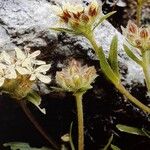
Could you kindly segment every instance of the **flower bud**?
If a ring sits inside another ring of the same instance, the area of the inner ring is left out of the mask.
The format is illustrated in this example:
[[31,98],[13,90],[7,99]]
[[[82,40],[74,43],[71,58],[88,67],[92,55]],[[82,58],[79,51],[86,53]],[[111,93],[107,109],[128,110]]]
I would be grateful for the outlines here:
[[143,52],[147,50],[150,50],[150,27],[144,27],[138,28],[136,24],[135,24],[131,21],[129,21],[127,27],[128,28],[122,28],[123,32],[124,35],[130,44],[135,47],[141,50],[141,52]]
[[148,31],[148,29],[146,28],[142,28],[140,31],[140,37],[144,39],[148,39],[146,38],[150,37],[149,33],[150,34]]

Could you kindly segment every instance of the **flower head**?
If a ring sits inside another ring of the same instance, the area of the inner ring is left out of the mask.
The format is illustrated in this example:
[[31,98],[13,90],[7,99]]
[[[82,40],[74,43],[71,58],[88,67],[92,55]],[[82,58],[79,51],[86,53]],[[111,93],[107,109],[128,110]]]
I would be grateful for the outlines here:
[[150,27],[142,27],[138,28],[138,26],[131,21],[129,21],[126,28],[123,28],[122,26],[123,33],[126,38],[130,44],[131,43],[134,47],[138,48],[143,51],[150,50]]
[[91,84],[97,76],[96,71],[94,67],[95,66],[88,67],[87,65],[83,66],[80,65],[82,64],[75,60],[72,60],[67,68],[62,69],[62,71],[58,71],[56,74],[56,82],[65,90],[71,92],[80,92],[85,91],[91,88],[92,88]]
[[40,53],[40,51],[36,51],[32,53],[29,53],[29,51],[24,52],[18,48],[16,48],[15,51],[15,55],[10,56],[7,52],[3,51],[0,55],[0,84],[1,90],[6,92],[10,94],[13,97],[17,99],[20,99],[26,96],[31,90],[33,85],[37,79],[41,81],[41,82],[48,83],[52,80],[51,79],[49,76],[45,75],[48,70],[49,70],[51,65],[50,64],[46,64],[46,62],[39,60],[36,59],[36,58]]
[[62,3],[62,6],[56,6],[55,9],[57,16],[59,16],[61,22],[68,25],[70,28],[77,32],[81,33],[85,30],[93,28],[92,27],[95,23],[97,19],[101,17],[101,7],[96,0],[93,0],[88,6],[84,6],[81,4],[73,4],[75,5],[68,3],[70,2],[64,3]]

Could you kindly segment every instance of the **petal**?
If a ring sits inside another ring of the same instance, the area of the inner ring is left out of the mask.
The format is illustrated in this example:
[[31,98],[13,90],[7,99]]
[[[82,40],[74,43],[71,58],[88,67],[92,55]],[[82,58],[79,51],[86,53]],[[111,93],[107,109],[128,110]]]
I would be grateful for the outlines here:
[[6,67],[7,66],[2,63],[0,63],[0,69],[5,69]]
[[5,79],[6,78],[11,79],[15,79],[17,76],[16,72],[14,68],[15,67],[9,67],[6,71]]
[[127,31],[128,33],[137,34],[138,32],[138,28],[136,24],[130,20],[129,19],[127,26]]
[[16,66],[16,69],[21,75],[30,74],[30,71],[28,69],[18,66]]
[[34,80],[36,79],[36,75],[35,74],[31,74],[31,76],[29,80],[33,81]]
[[4,62],[8,64],[11,64],[11,58],[9,54],[4,51],[1,53],[1,56]]
[[146,39],[150,38],[149,37],[149,33],[148,28],[140,28],[140,33],[139,33],[141,38]]
[[63,11],[61,7],[60,6],[52,5],[51,9],[52,11],[53,12],[57,15],[59,15],[63,13]]
[[41,51],[39,50],[36,51],[30,54],[29,55],[30,58],[34,58],[38,56],[39,54],[40,56]]
[[5,78],[3,77],[1,78],[0,79],[0,87],[4,84]]
[[23,68],[24,67],[29,67],[27,66],[31,65],[31,59],[30,58],[26,58],[22,63]]
[[48,76],[40,74],[38,74],[36,75],[39,80],[44,83],[50,83],[51,82],[51,78]]
[[34,60],[34,62],[33,63],[37,65],[43,65],[47,63],[44,61],[38,60]]
[[48,71],[50,69],[51,65],[52,64],[45,64],[47,65],[42,65],[35,69],[35,72],[42,72],[40,73]]
[[15,48],[16,55],[17,59],[24,60],[26,57],[25,53],[20,49],[19,48]]

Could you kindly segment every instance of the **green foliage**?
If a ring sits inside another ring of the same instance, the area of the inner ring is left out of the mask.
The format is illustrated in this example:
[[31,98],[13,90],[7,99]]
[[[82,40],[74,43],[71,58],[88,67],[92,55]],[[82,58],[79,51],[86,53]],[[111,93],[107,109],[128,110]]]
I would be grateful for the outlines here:
[[142,61],[129,49],[126,45],[122,45],[124,46],[124,49],[127,55],[132,59],[138,64],[141,66],[142,66]]
[[114,150],[122,150],[120,148],[115,145],[111,144],[111,149]]
[[113,140],[113,134],[112,134],[108,141],[108,142],[102,150],[108,150],[110,148],[113,150],[122,150],[120,148],[112,144],[111,144]]
[[44,114],[46,114],[46,112],[44,108],[42,109],[40,108],[41,100],[42,102],[41,97],[35,92],[34,91],[30,92],[27,96],[26,99],[34,105]]
[[117,52],[118,48],[118,39],[117,35],[115,35],[112,40],[110,47],[109,55],[108,60],[112,69],[117,77],[120,79],[120,76],[118,64],[118,56]]
[[150,137],[150,131],[144,130],[146,129],[141,129],[134,127],[124,125],[120,124],[116,125],[117,129],[121,131],[121,132],[125,132],[131,134],[137,135]]
[[113,135],[111,135],[111,136],[108,141],[108,142],[102,150],[107,150],[110,146],[112,142],[113,138]]
[[93,31],[94,31],[97,26],[98,26],[105,20],[117,12],[115,11],[113,11],[101,17],[100,18],[97,24],[94,26]]
[[39,148],[29,147],[31,146],[27,143],[19,142],[11,142],[3,144],[4,147],[10,147],[11,150],[52,150],[52,149],[44,147]]
[[106,78],[107,76],[110,81],[111,79],[111,82],[115,83],[113,84],[118,84],[119,83],[119,79],[114,72],[110,66],[107,60],[103,51],[102,47],[100,47],[98,53],[98,57],[100,61],[101,68],[104,73],[106,76]]
[[76,31],[66,28],[49,28],[52,30],[60,32],[66,32],[72,34],[76,33],[74,32]]
[[75,149],[72,138],[72,127],[73,123],[71,123],[70,128],[70,142],[71,150],[75,150]]

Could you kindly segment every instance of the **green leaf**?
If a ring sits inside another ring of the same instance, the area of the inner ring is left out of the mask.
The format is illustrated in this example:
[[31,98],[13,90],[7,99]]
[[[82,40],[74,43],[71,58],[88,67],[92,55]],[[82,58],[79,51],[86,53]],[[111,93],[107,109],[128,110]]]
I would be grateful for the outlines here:
[[27,143],[19,142],[11,142],[3,144],[4,147],[10,147],[11,150],[53,150],[45,147],[39,148],[29,147],[31,146]]
[[102,150],[107,150],[110,146],[113,139],[113,135],[111,135],[111,136],[108,141],[108,142]]
[[146,130],[147,129],[142,128],[143,133],[149,138],[150,138],[150,131]]
[[33,104],[44,114],[46,114],[46,110],[43,108],[42,110],[39,105],[41,104],[41,97],[35,92],[33,91],[31,92],[27,95],[26,99]]
[[141,66],[142,66],[142,62],[130,49],[125,45],[123,45],[124,49],[128,56],[132,59],[138,64]]
[[52,30],[62,32],[66,32],[71,34],[75,34],[75,31],[67,28],[49,28]]
[[134,127],[124,125],[120,124],[119,124],[115,126],[118,127],[116,128],[122,132],[124,132],[136,135],[145,136],[145,135],[141,129]]
[[116,13],[116,11],[112,11],[114,12],[111,12],[101,17],[100,18],[97,24],[93,27],[93,31],[94,31],[96,27],[109,17],[114,14]]
[[120,148],[112,144],[111,145],[112,150],[122,150]]
[[72,138],[72,127],[73,123],[71,123],[70,128],[70,140],[71,150],[75,150],[75,149]]
[[108,58],[110,65],[116,76],[120,79],[120,76],[118,64],[118,56],[117,52],[118,48],[118,39],[117,35],[115,35],[112,40],[110,47],[109,56]]
[[103,51],[102,47],[100,47],[97,56],[98,54],[98,56],[100,63],[101,68],[103,72],[110,81],[111,79],[111,82],[115,84],[115,85],[120,83],[120,80],[119,79],[114,72],[107,61],[107,60]]

